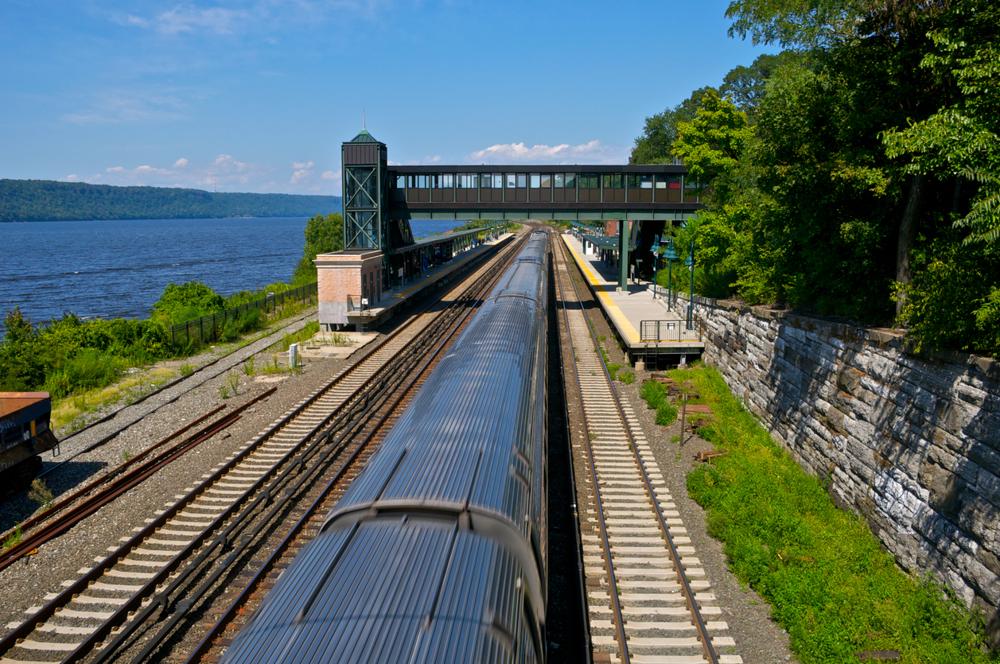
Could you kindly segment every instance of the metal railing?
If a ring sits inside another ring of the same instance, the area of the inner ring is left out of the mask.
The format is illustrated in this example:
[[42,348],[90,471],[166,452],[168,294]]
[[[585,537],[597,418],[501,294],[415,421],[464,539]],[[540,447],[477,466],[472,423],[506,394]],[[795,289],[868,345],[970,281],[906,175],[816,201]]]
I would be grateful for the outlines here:
[[191,320],[169,327],[169,337],[172,345],[204,345],[220,338],[228,322],[237,321],[252,311],[259,311],[264,315],[272,314],[292,303],[314,303],[317,298],[317,283],[311,283],[288,290],[268,295],[262,298],[213,314]]
[[647,342],[676,341],[681,341],[682,333],[685,324],[684,321],[674,320],[640,320],[640,342]]

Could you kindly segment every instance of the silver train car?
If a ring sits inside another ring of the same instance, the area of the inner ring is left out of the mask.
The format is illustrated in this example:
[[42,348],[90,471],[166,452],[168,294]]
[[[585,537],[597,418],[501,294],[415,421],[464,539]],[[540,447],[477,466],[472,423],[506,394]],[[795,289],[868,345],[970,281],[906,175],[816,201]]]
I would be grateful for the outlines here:
[[548,287],[548,240],[545,232],[534,232],[485,302],[325,522],[321,532],[286,569],[251,622],[237,636],[223,658],[227,662],[542,662],[545,658],[546,555],[546,314]]

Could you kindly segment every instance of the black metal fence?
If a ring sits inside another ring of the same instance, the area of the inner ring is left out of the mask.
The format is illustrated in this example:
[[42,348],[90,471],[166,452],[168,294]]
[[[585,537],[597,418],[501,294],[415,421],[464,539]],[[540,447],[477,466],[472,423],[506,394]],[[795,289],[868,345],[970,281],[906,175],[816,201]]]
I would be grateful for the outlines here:
[[644,342],[677,341],[681,340],[682,328],[685,322],[676,320],[640,320],[640,341]]
[[215,314],[194,319],[173,326],[168,330],[171,344],[177,346],[206,344],[220,339],[228,322],[241,320],[251,311],[260,311],[262,317],[275,313],[291,303],[315,303],[317,296],[317,283],[311,283],[267,296]]

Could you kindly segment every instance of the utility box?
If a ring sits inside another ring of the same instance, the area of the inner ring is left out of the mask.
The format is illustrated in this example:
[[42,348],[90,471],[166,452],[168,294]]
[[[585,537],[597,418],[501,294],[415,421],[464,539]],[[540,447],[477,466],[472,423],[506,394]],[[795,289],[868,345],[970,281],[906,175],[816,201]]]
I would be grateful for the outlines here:
[[318,282],[318,312],[321,329],[325,331],[340,329],[348,324],[348,314],[362,310],[362,300],[367,300],[370,307],[376,306],[382,296],[382,277],[383,255],[380,250],[358,249],[349,249],[343,251],[318,255],[315,260]]

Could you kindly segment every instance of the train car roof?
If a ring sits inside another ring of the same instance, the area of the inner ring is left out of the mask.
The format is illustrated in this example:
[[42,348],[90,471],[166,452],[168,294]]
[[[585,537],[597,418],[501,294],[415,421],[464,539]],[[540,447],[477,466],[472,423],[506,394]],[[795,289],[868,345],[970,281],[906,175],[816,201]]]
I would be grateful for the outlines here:
[[47,401],[51,398],[47,392],[0,392],[0,418],[6,417],[32,405]]

